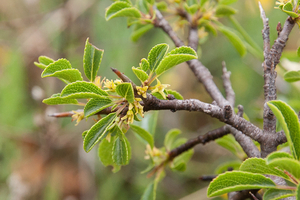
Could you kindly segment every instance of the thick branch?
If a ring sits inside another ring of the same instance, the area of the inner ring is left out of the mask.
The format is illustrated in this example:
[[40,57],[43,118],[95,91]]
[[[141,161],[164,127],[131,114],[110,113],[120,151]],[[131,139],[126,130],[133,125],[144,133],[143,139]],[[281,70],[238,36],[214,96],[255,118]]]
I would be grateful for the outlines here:
[[225,127],[224,125],[223,127],[210,131],[203,135],[201,135],[193,139],[191,139],[184,144],[172,150],[168,153],[169,157],[169,160],[172,160],[179,155],[184,152],[187,151],[192,148],[198,144],[205,144],[208,142],[215,140],[224,136],[225,135],[230,133]]

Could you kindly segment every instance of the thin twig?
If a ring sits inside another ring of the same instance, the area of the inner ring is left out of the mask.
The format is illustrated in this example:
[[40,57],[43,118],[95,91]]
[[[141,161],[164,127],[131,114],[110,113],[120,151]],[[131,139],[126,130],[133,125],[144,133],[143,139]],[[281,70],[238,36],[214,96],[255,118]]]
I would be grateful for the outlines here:
[[223,85],[225,90],[226,96],[226,98],[230,104],[231,105],[234,107],[235,101],[235,94],[231,84],[230,78],[231,72],[227,71],[226,65],[225,61],[222,62],[222,66],[223,70],[222,68],[223,73],[222,77],[223,81]]

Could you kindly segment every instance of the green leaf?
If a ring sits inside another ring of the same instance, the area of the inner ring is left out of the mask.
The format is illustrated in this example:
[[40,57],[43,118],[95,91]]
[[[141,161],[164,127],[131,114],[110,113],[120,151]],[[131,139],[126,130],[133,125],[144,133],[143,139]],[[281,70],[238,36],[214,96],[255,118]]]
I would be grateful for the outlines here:
[[[42,76],[42,78],[49,77],[56,77],[65,81],[68,83],[70,83],[78,81],[82,81],[83,79],[79,70],[77,69],[67,69],[63,70],[57,71],[52,74],[50,74]],[[48,65],[51,66],[51,65],[52,64]],[[47,66],[46,70],[48,68]]]
[[42,78],[48,75],[50,75],[56,72],[57,71],[59,71],[68,69],[72,69],[72,67],[69,61],[65,59],[60,59],[48,65],[42,73],[41,76]]
[[154,187],[154,182],[151,182],[146,188],[141,198],[141,200],[155,200],[156,198],[156,191]]
[[276,167],[279,169],[288,171],[291,174],[298,179],[300,179],[300,162],[294,159],[288,158],[280,158],[276,159],[273,159],[271,162],[267,163],[269,166]]
[[147,131],[154,137],[156,127],[158,118],[158,113],[160,112],[156,111],[151,111],[153,112],[150,112],[146,114],[145,115],[143,120],[139,122],[135,121],[134,124],[146,130]]
[[166,89],[167,94],[172,94],[176,99],[183,100],[184,99],[182,95],[178,92],[174,90],[168,89]]
[[163,59],[167,52],[169,47],[167,44],[163,43],[155,46],[151,49],[148,55],[148,57],[149,67],[151,71],[155,71],[157,67],[160,63],[162,59]]
[[237,170],[239,169],[241,165],[241,161],[237,160],[239,161],[231,161],[223,163],[216,168],[214,173],[216,174],[220,174],[225,172],[227,171],[231,171],[228,169]]
[[219,3],[220,4],[227,5],[237,2],[237,0],[220,0]]
[[46,66],[47,66],[55,61],[53,59],[46,56],[39,56],[38,60],[40,61],[38,62]]
[[129,163],[129,157],[128,142],[126,142],[126,138],[123,134],[119,134],[115,140],[114,142],[113,149],[113,160],[115,164],[120,165],[125,165]]
[[250,172],[255,173],[269,175],[273,175],[281,177],[288,180],[289,178],[286,174],[272,166],[268,165],[267,166],[266,160],[265,160],[261,158],[249,158],[243,162],[240,167],[240,171]]
[[104,97],[100,97],[102,98],[94,98],[88,101],[84,108],[84,116],[87,118],[91,116],[112,105],[113,104],[111,99]]
[[219,25],[218,30],[221,32],[225,35],[236,49],[240,55],[240,56],[244,56],[246,53],[246,47],[245,45],[239,36],[235,33],[229,28],[224,26],[220,26]]
[[296,200],[300,200],[300,184],[298,184],[296,192]]
[[226,135],[214,141],[217,143],[217,144],[228,150],[238,157],[240,158],[244,158],[246,155],[243,150],[239,144],[232,135]]
[[107,8],[105,15],[105,17],[107,21],[113,18],[118,17],[127,17],[140,18],[141,16],[140,11],[128,3],[123,1],[117,1],[112,4],[112,5]]
[[104,51],[105,50],[99,49],[90,43],[89,42],[89,38],[87,38],[85,46],[84,53],[83,62],[84,72],[87,78],[92,82],[94,81],[97,75],[102,59]]
[[183,153],[175,158],[174,159],[172,164],[171,169],[179,171],[185,171],[186,169],[186,165],[189,160],[190,160],[194,153],[194,151],[195,150],[191,149],[190,150]]
[[274,159],[283,158],[292,158],[294,157],[290,154],[286,152],[282,152],[276,151],[278,152],[274,152],[268,155],[266,159],[266,162],[269,163]]
[[183,46],[178,48],[177,48],[168,53],[166,57],[164,57],[157,67],[155,71],[157,76],[161,75],[163,73],[169,69],[183,62],[190,60],[199,58],[197,56],[197,54],[192,48]]
[[148,74],[144,71],[140,69],[138,69],[134,67],[132,67],[132,69],[134,73],[141,82],[143,82],[147,80],[148,78]]
[[86,135],[88,131],[89,130],[87,130],[83,132],[82,135],[82,139],[84,140]]
[[297,50],[297,56],[300,57],[300,46]]
[[136,3],[138,10],[140,10],[142,13],[147,14],[149,11],[148,4],[147,0],[137,0]]
[[125,98],[129,103],[133,103],[134,101],[134,93],[133,88],[131,84],[132,83],[122,83],[116,86],[116,92],[121,96]]
[[217,17],[228,16],[235,14],[237,11],[233,8],[229,6],[225,5],[219,5],[218,7],[217,5],[216,11],[216,15]]
[[130,127],[135,133],[139,135],[142,139],[148,143],[151,147],[152,149],[154,146],[154,141],[153,137],[149,132],[142,128],[138,126],[131,124]]
[[100,98],[104,96],[108,96],[108,94],[95,85],[95,84],[83,81],[76,81],[78,82],[71,83],[66,86],[65,87],[62,91],[61,93],[61,97],[72,99],[78,98],[76,99],[89,98]]
[[176,137],[182,132],[178,129],[171,129],[166,135],[164,141],[164,145],[166,148],[166,149],[170,151],[171,150],[174,148],[174,144]]
[[148,71],[146,70],[148,70],[150,66],[148,60],[144,58],[143,58],[140,63],[139,65],[142,70],[146,72]]
[[112,135],[110,143],[108,140],[104,139],[103,139],[100,143],[98,151],[98,155],[100,159],[100,160],[104,166],[109,166],[109,165],[113,166],[113,171],[114,173],[120,170],[120,166],[116,165],[113,161],[112,155],[114,140],[117,138],[113,136]]
[[47,66],[43,64],[36,62],[34,62],[34,66],[35,65],[41,69],[43,69],[44,70]]
[[266,200],[278,200],[286,198],[292,196],[296,195],[295,194],[293,190],[287,190],[277,189],[271,188],[273,189],[268,189],[264,194],[263,199]]
[[138,41],[139,38],[146,33],[151,30],[154,26],[153,24],[146,24],[148,25],[144,25],[133,31],[133,33],[131,35],[131,40],[135,42]]
[[291,2],[286,3],[283,7],[282,10],[282,11],[289,15],[290,16],[294,18],[298,18],[299,17],[297,13],[293,12],[293,6]]
[[300,135],[300,127],[297,114],[295,112],[289,105],[282,101],[277,100],[275,101],[271,101],[267,103],[275,115],[282,127],[285,133],[287,140],[288,141],[291,153],[295,159],[299,160],[300,158],[300,139],[299,141]]
[[60,95],[62,94],[58,93],[57,94],[53,94],[50,98],[44,99],[43,102],[44,103],[48,105],[52,105],[67,104],[78,104],[78,101],[75,99],[69,99],[61,98]]
[[[152,95],[159,99],[164,100],[166,99],[158,92],[154,92],[156,93],[152,93]],[[167,97],[167,93],[165,89],[164,92],[166,95]]]
[[290,72],[286,72],[284,75],[284,77],[285,81],[290,82],[295,82],[300,80],[300,71],[288,71]]
[[156,6],[158,10],[163,11],[167,10],[168,6],[168,4],[164,1],[159,1],[161,2],[156,2]]
[[116,117],[116,113],[112,113],[108,115],[100,120],[92,126],[86,135],[84,140],[84,144],[83,146],[85,151],[88,152],[94,147],[96,143],[103,139],[108,134],[107,129],[114,121]]
[[274,182],[270,179],[262,175],[253,173],[236,171],[231,171],[233,172],[227,172],[223,174],[220,175],[211,182],[208,188],[207,194],[209,198],[210,197],[216,196],[235,191],[266,188],[272,188],[276,186]]

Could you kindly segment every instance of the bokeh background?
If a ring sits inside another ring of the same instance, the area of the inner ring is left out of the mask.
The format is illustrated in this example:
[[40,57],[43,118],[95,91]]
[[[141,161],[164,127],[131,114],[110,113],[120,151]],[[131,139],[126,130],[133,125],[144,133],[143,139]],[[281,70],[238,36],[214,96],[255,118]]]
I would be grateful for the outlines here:
[[[129,39],[133,28],[127,28],[126,19],[114,19],[108,22],[104,18],[105,10],[112,2],[107,0],[10,0],[0,2],[0,200],[37,200],[41,199],[88,200],[139,199],[150,180],[140,172],[147,167],[148,161],[144,159],[145,146],[136,139],[130,131],[127,135],[132,146],[132,158],[129,164],[116,173],[111,172],[111,168],[103,166],[97,156],[96,148],[88,154],[83,151],[81,133],[92,125],[93,120],[83,121],[77,126],[70,118],[62,119],[50,118],[48,114],[78,109],[71,106],[45,106],[41,101],[55,93],[60,92],[64,85],[54,78],[41,79],[41,70],[33,64],[41,54],[55,59],[66,58],[70,61],[73,67],[82,70],[83,51],[86,38],[90,37],[90,42],[105,51],[98,75],[112,79],[117,77],[111,72],[110,67],[115,67],[134,79],[131,67],[138,66],[140,59],[146,57],[151,47],[159,43],[165,42],[174,47],[172,43],[162,31],[157,29],[152,30],[135,43]],[[223,35],[219,34],[215,37],[210,35],[206,43],[201,46],[201,61],[210,69],[219,88],[223,91],[221,77],[222,73],[221,62],[226,61],[228,69],[232,72],[231,79],[236,95],[236,104],[242,104],[251,121],[261,127],[263,99],[263,82],[261,60],[248,53],[245,57],[241,58],[233,47]],[[185,172],[179,173],[168,171],[165,179],[160,183],[157,193],[157,199],[171,200],[176,199],[192,200],[197,199],[206,199],[206,189],[208,182],[199,181],[199,176],[213,174],[215,169],[221,162],[238,159],[228,151],[214,143],[195,146],[195,153]],[[162,147],[164,137],[168,130],[175,128],[182,129],[182,137],[191,138],[223,125],[219,122],[201,113],[161,111],[159,115],[155,136],[156,147]],[[205,102],[212,102],[203,87],[193,76],[186,64],[181,64],[162,77],[161,82],[171,84],[170,88],[178,91],[186,98],[197,98]],[[262,47],[261,29],[262,25],[256,0],[240,1],[232,6],[238,10],[236,18],[252,38]],[[300,107],[297,102],[299,95],[298,86],[285,83],[280,77],[286,69],[279,67],[278,89],[280,99],[288,101],[296,110]],[[287,16],[278,10],[273,9],[275,1],[261,0],[270,20],[271,42],[277,37],[276,26],[279,21],[283,24]],[[300,59],[295,57],[295,51],[300,44],[299,29],[295,27],[288,42],[284,56],[295,62],[296,68]],[[225,18],[222,23],[232,26]],[[287,66],[291,65],[290,61],[284,60]]]

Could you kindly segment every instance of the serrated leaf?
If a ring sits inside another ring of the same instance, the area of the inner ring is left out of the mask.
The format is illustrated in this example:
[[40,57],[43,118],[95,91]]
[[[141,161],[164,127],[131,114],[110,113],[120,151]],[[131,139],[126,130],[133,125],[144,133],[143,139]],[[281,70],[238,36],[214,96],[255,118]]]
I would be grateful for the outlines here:
[[141,82],[143,82],[147,80],[148,78],[148,74],[144,71],[140,69],[138,69],[134,67],[132,67],[132,69],[134,73]]
[[282,11],[289,15],[290,16],[294,18],[298,18],[299,17],[297,13],[293,12],[293,6],[291,2],[286,3],[282,8]]
[[168,89],[166,89],[167,94],[172,94],[176,99],[183,100],[184,99],[182,95],[178,92],[174,90]]
[[291,174],[298,179],[300,179],[300,162],[294,159],[286,158],[280,158],[276,159],[273,159],[271,162],[267,163],[269,166],[276,167],[279,169],[288,171]]
[[227,5],[237,2],[237,0],[220,0],[219,3],[220,4]]
[[229,6],[225,5],[218,5],[216,8],[216,15],[217,17],[228,16],[235,14],[237,11],[233,8]]
[[220,174],[225,172],[228,171],[237,170],[239,169],[241,165],[241,161],[228,161],[230,162],[226,162],[221,164],[216,168],[214,173],[216,174]]
[[134,101],[134,93],[133,88],[131,84],[132,83],[122,83],[116,86],[116,92],[121,96],[125,98],[129,103],[133,103]]
[[48,105],[52,105],[67,104],[78,104],[78,101],[75,99],[68,99],[62,98],[60,97],[60,93],[56,94],[54,94],[49,98],[43,100],[43,104],[44,103]]
[[104,97],[100,97],[102,98],[94,98],[88,101],[84,108],[84,116],[87,118],[93,115],[110,106],[112,106],[112,100],[108,98]]
[[148,143],[151,147],[152,149],[154,146],[154,141],[153,137],[149,132],[142,128],[138,126],[131,124],[130,127],[135,133],[139,135],[142,139]]
[[300,57],[300,46],[297,50],[297,56]]
[[119,136],[117,136],[114,142],[113,149],[112,153],[113,152],[112,156],[113,158],[113,162],[118,165],[124,165],[128,164],[129,160],[129,156],[128,145],[125,140],[125,135],[124,137],[121,133]]
[[164,44],[159,44],[153,47],[150,51],[148,55],[148,59],[147,59],[149,63],[149,67],[151,71],[155,71],[157,67],[166,54],[168,50],[169,46],[167,44],[163,43]]
[[105,17],[107,21],[113,18],[118,17],[127,17],[140,18],[141,16],[140,11],[128,3],[123,1],[117,1],[112,4],[112,5],[107,8],[105,15]]
[[273,175],[277,176],[282,177],[285,179],[289,179],[289,178],[286,174],[279,170],[274,168],[273,166],[267,165],[266,161],[264,159],[260,158],[249,158],[243,162],[240,167],[240,171],[250,172],[255,173],[269,175]]
[[72,67],[69,61],[65,59],[60,59],[48,65],[42,73],[41,75],[42,79],[44,76],[50,75],[56,72],[57,71],[59,71],[67,69],[72,69]]
[[[42,78],[49,77],[56,77],[64,80],[68,83],[70,83],[78,81],[82,81],[83,79],[79,70],[77,69],[67,69],[63,70],[57,71],[52,74],[50,74],[42,76]],[[46,70],[48,68],[47,66]]]
[[276,200],[283,199],[288,197],[296,195],[294,194],[296,193],[292,190],[287,190],[277,189],[271,188],[273,189],[268,189],[264,194],[263,199],[266,200]]
[[116,113],[112,113],[108,115],[100,120],[92,126],[86,135],[84,140],[84,144],[83,146],[85,151],[88,152],[95,146],[95,144],[104,138],[108,132],[107,133],[107,129],[115,119],[116,117]]
[[295,159],[299,160],[300,158],[300,139],[299,141],[300,135],[300,127],[297,114],[295,112],[289,105],[282,101],[277,100],[275,101],[270,101],[267,103],[275,115],[282,127],[285,133],[287,140],[288,141],[291,153]]
[[218,30],[224,34],[236,49],[240,55],[241,56],[243,57],[246,53],[246,47],[245,45],[239,36],[230,29],[228,27],[220,26],[219,25]]
[[182,132],[178,129],[171,129],[166,135],[164,141],[164,145],[166,148],[166,149],[170,151],[171,150],[174,148],[174,144],[176,137]]
[[243,150],[239,144],[232,135],[226,135],[214,141],[216,142],[216,143],[224,148],[225,148],[231,152],[235,155],[240,158],[244,158],[246,155]]
[[89,38],[87,38],[85,46],[84,53],[83,62],[84,72],[87,78],[92,82],[94,81],[97,75],[102,59],[104,51],[105,50],[99,49],[90,43],[89,42]]
[[146,72],[148,71],[146,70],[148,70],[150,66],[148,60],[144,58],[143,58],[140,63],[139,65],[142,70]]
[[284,77],[285,81],[290,82],[295,82],[300,80],[300,71],[288,71],[290,72],[286,72],[284,75]]
[[278,152],[274,152],[268,155],[266,159],[267,164],[268,163],[272,161],[273,159],[284,158],[292,158],[294,157],[290,154],[286,152],[282,152],[276,151]]
[[73,99],[92,98],[100,98],[104,96],[108,96],[108,94],[95,85],[95,84],[83,81],[76,81],[78,82],[71,83],[66,86],[65,87],[62,91],[61,93],[61,97],[67,98],[69,99]]
[[177,48],[168,53],[166,57],[164,57],[157,67],[155,71],[157,76],[161,75],[163,73],[173,67],[183,62],[185,62],[189,60],[196,59],[198,58],[197,54],[192,48],[183,46],[178,48]]
[[276,185],[271,179],[267,178],[263,175],[246,172],[234,171],[230,172],[227,172],[223,174],[220,175],[211,182],[208,188],[207,193],[208,197],[212,197],[216,196],[235,191],[266,188],[272,188],[276,186]]
[[135,42],[138,41],[139,38],[146,33],[151,30],[154,26],[153,24],[148,24],[143,26],[142,26],[135,30],[133,32],[131,35],[131,40]]
[[39,56],[38,60],[40,61],[38,62],[46,66],[47,66],[55,61],[53,59],[46,56]]

